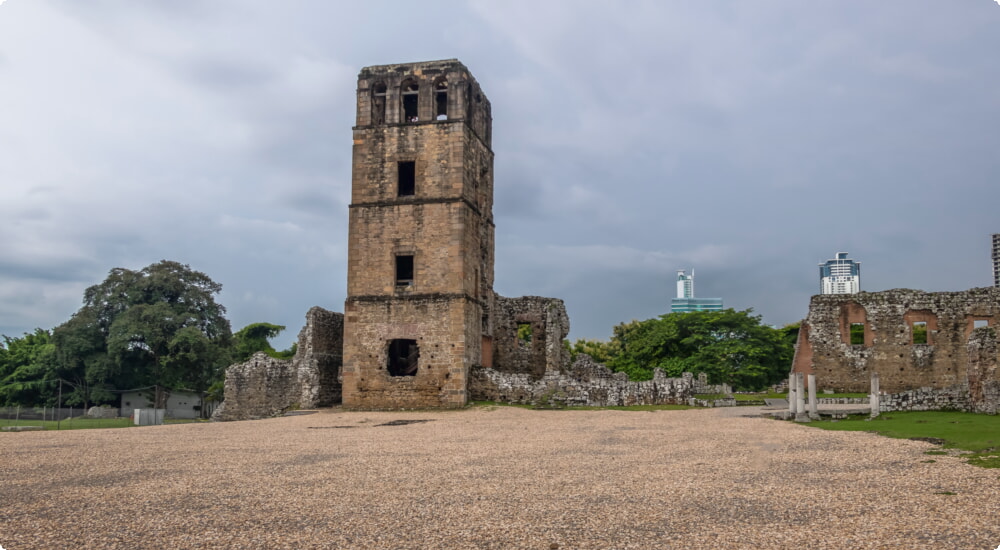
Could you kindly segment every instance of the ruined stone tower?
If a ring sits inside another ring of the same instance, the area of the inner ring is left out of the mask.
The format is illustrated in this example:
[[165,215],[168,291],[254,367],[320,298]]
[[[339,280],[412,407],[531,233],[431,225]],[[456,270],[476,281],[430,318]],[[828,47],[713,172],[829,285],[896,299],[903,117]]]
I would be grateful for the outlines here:
[[467,402],[469,370],[475,365],[491,366],[492,358],[492,322],[494,250],[493,197],[493,161],[490,104],[467,68],[455,59],[439,61],[366,67],[359,72],[353,155],[352,200],[349,219],[348,282],[344,327],[343,406],[350,408],[460,407]]

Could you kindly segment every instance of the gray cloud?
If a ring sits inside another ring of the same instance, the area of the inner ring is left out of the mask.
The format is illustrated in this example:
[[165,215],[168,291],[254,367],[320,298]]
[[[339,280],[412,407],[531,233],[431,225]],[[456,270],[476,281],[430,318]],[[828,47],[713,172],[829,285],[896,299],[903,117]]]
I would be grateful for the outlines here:
[[718,1],[681,4],[632,1],[615,4],[575,1],[477,2],[431,2],[409,7],[388,1],[353,5],[323,2],[6,2],[0,9],[0,99],[5,119],[0,128],[0,331],[10,334],[57,325],[77,308],[84,287],[98,282],[115,266],[136,268],[164,258],[187,262],[225,285],[222,299],[236,328],[257,320],[289,325],[282,344],[290,344],[310,305],[343,306],[355,76],[364,65],[457,57],[470,67],[493,103],[496,162],[497,289],[509,295],[540,294],[565,298],[577,337],[606,337],[614,323],[666,313],[675,268],[696,268],[699,295],[721,296],[733,307],[752,307],[773,325],[797,320],[817,286],[815,264],[844,249],[863,262],[863,287],[872,290],[904,286],[943,291],[989,284],[988,235],[996,231],[1000,138],[996,131],[1000,8],[988,1],[957,3],[893,0],[871,4]]

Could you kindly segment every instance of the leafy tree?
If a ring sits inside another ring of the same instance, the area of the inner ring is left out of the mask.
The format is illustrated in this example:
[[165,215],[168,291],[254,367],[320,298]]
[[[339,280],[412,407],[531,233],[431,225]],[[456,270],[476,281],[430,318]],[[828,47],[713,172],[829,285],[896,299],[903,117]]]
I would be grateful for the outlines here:
[[53,371],[54,346],[51,341],[51,335],[49,331],[39,328],[32,333],[19,338],[4,336],[0,350],[0,403],[7,405],[34,405],[39,404],[50,405],[47,396],[56,380]]
[[570,353],[571,359],[575,360],[576,356],[582,353],[587,354],[596,361],[600,363],[608,363],[612,358],[615,352],[612,347],[611,343],[599,340],[587,339],[578,339],[571,344],[565,340],[565,346]]
[[155,385],[204,391],[219,377],[228,359],[232,336],[224,307],[214,301],[222,287],[206,275],[180,263],[165,260],[136,271],[116,267],[103,282],[85,290],[83,307],[66,323],[53,331],[59,372],[75,387],[71,399],[83,400],[84,404],[111,400],[110,388],[122,389]]
[[268,340],[279,335],[287,327],[263,322],[248,325],[234,334],[234,344],[233,359],[237,362],[245,361],[256,352],[264,352],[273,357],[280,358],[287,358],[294,354],[294,343],[292,349],[280,352],[275,350]]
[[793,347],[784,331],[761,325],[759,316],[752,315],[752,310],[740,311],[730,309],[719,312],[706,312],[674,313],[643,321],[634,321],[616,326],[609,346],[614,353],[608,363],[613,370],[626,372],[632,380],[650,379],[654,368],[661,368],[670,376],[678,376],[683,372],[706,373],[712,383],[728,383],[739,389],[758,389],[782,379],[789,368]]

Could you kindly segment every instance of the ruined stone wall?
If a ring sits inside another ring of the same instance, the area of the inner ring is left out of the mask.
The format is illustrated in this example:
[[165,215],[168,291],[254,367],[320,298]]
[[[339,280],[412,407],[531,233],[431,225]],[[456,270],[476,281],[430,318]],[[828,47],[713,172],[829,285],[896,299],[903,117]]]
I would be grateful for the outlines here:
[[[493,355],[493,367],[500,372],[528,374],[535,379],[541,378],[548,372],[558,372],[564,369],[568,361],[568,353],[563,346],[563,341],[570,331],[569,320],[563,300],[533,296],[510,298],[496,296],[494,304]],[[530,342],[518,338],[518,329],[521,324],[530,326]]]
[[310,308],[306,316],[306,324],[300,332],[298,337],[296,353],[292,361],[301,389],[301,393],[298,402],[302,408],[326,407],[341,403],[342,393],[340,375],[343,357],[343,331],[344,315],[318,307]]
[[290,360],[273,358],[262,352],[256,353],[244,363],[234,364],[226,369],[225,379],[224,402],[213,412],[212,419],[222,421],[262,418],[278,415],[292,408],[311,408],[338,404],[341,396],[340,373],[343,344],[343,315],[313,306],[306,315],[306,324],[299,334],[296,355]]
[[[886,407],[938,406],[945,408],[996,410],[995,397],[998,381],[995,324],[1000,317],[1000,290],[993,288],[979,288],[961,292],[941,292],[933,293],[904,289],[846,295],[819,295],[812,298],[808,317],[803,323],[792,371],[815,374],[821,387],[848,392],[868,392],[871,372],[879,373],[881,390],[888,395],[898,394],[899,398],[888,399]],[[851,324],[864,324],[863,338],[851,340]],[[925,343],[918,342],[920,326],[926,329]],[[975,328],[977,321],[990,327]],[[965,394],[960,399],[951,394]]]
[[292,361],[273,358],[262,352],[258,352],[245,362],[228,367],[225,376],[225,400],[213,413],[212,420],[221,421],[244,420],[262,418],[279,415],[298,403],[301,393],[296,370],[292,365]]
[[678,378],[667,378],[660,369],[654,369],[654,379],[647,381],[629,381],[626,373],[614,373],[585,354],[580,354],[569,368],[546,371],[540,378],[529,372],[503,372],[497,369],[483,368],[474,368],[470,377],[470,392],[472,399],[519,404],[539,404],[591,406],[615,406],[677,404],[689,404],[694,394],[709,393],[731,393],[731,389],[723,385],[708,385],[705,374],[695,377],[689,372]]

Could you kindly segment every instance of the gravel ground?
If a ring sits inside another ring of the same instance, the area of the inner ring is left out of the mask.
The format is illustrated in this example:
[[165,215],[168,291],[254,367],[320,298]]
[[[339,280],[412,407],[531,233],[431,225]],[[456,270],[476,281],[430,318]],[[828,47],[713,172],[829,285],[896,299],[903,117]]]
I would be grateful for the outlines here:
[[[7,550],[67,548],[365,548],[700,549],[745,548],[806,549],[933,548],[994,550],[1000,543],[1000,471],[967,466],[957,457],[923,455],[932,445],[859,433],[830,432],[779,421],[738,416],[747,408],[676,411],[537,411],[502,407],[459,411],[387,413],[326,410],[315,414],[257,421],[121,429],[0,433],[0,545]],[[423,420],[405,425],[383,425],[398,420]]]

